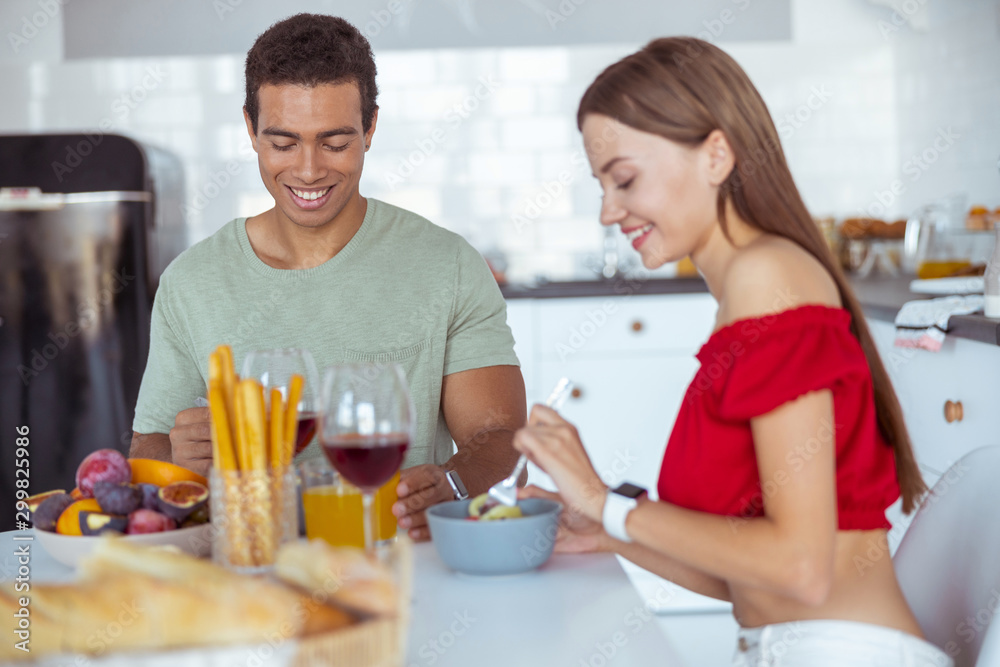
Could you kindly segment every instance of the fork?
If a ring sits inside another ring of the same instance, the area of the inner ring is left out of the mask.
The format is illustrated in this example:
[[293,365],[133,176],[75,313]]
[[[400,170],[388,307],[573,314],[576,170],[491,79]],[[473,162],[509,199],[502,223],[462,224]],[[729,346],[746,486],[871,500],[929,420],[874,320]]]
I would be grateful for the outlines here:
[[[490,499],[498,503],[510,506],[516,505],[517,499],[517,481],[527,463],[527,455],[523,453],[518,460],[510,476],[492,486],[488,492]],[[563,376],[557,383],[545,402],[546,407],[558,410],[572,389],[573,383],[567,378]]]

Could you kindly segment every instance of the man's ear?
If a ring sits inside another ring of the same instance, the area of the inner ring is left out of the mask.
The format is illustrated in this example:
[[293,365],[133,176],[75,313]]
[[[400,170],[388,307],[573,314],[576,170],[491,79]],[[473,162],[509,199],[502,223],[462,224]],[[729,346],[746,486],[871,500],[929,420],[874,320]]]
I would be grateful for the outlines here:
[[243,113],[249,137],[250,137],[253,149],[253,150],[258,153],[257,138],[253,130],[253,125],[250,118],[248,113],[245,107],[243,107]]
[[379,108],[380,107],[376,106],[373,115],[371,125],[369,129],[365,134],[364,139],[366,150],[371,146],[372,140],[376,127],[378,115]]
[[725,134],[721,130],[717,129],[712,131],[704,141],[701,148],[705,153],[708,179],[711,185],[718,186],[722,184],[731,173],[735,165],[735,155]]

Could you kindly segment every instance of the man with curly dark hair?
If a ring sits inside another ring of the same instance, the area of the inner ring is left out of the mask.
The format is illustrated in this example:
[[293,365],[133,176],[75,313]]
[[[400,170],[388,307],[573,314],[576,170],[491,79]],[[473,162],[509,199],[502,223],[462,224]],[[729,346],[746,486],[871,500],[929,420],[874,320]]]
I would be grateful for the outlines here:
[[[416,407],[416,435],[405,460],[393,513],[414,539],[428,538],[424,508],[453,498],[461,480],[470,493],[480,493],[509,473],[517,456],[511,446],[513,432],[525,423],[525,389],[506,319],[506,306],[483,258],[464,240],[413,213],[359,194],[359,180],[378,120],[376,67],[369,43],[351,23],[332,16],[300,14],[275,24],[257,38],[246,59],[245,119],[263,180],[276,205],[259,215],[234,220],[178,257],[162,275],[152,317],[150,353],[136,408],[131,455],[169,460],[205,474],[212,461],[208,409],[194,406],[205,391],[209,353],[219,344],[231,344],[238,369],[248,351],[296,346],[309,349],[320,367],[353,361],[396,362],[404,367]],[[322,456],[315,441],[298,458]]]

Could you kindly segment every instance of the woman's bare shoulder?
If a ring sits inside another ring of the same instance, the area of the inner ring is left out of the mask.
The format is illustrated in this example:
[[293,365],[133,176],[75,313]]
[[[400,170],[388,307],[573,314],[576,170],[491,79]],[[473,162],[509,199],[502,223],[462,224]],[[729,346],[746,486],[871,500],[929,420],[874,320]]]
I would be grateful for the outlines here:
[[767,234],[740,249],[727,270],[720,299],[720,325],[741,319],[766,315],[808,304],[814,304],[838,307],[842,305],[838,288],[833,278],[822,264],[813,255],[797,244],[785,238]]

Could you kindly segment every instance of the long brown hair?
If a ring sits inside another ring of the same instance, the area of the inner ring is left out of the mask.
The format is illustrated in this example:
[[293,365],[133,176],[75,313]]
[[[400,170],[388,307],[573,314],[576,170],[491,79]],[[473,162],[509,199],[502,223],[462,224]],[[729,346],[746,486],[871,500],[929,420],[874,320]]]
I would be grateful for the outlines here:
[[764,101],[742,68],[724,51],[703,40],[686,37],[656,39],[641,50],[606,68],[586,90],[578,109],[577,122],[581,130],[586,114],[602,114],[640,131],[656,134],[678,143],[691,146],[700,145],[714,129],[722,130],[735,156],[735,167],[718,192],[717,211],[723,233],[730,239],[725,214],[727,201],[731,202],[736,213],[753,228],[791,240],[813,255],[826,269],[836,283],[844,308],[852,314],[851,330],[863,349],[871,372],[878,425],[883,437],[893,447],[904,512],[909,514],[927,489],[916,463],[898,399],[874,343],[859,304],[842,271],[803,202],[786,163],[776,129]]

